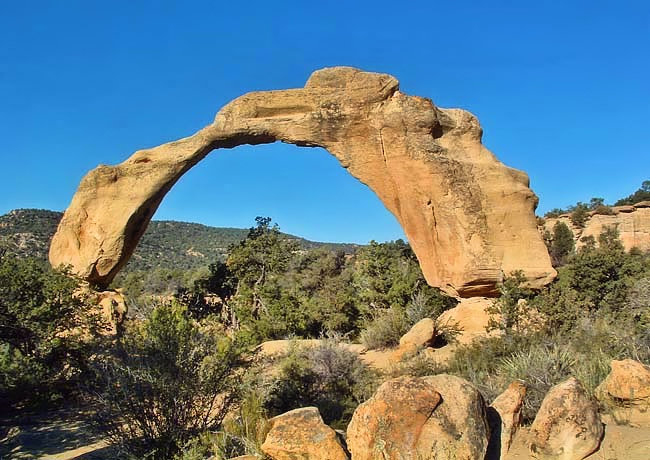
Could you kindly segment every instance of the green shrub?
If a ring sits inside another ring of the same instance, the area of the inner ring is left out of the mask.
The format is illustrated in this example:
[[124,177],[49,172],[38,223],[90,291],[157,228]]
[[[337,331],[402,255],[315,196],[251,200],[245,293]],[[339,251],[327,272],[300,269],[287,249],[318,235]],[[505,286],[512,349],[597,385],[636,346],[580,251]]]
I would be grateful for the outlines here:
[[583,203],[579,202],[572,209],[570,216],[570,219],[573,225],[579,228],[584,228],[585,224],[589,217],[589,207]]
[[560,216],[561,215],[566,213],[567,211],[563,209],[557,208],[555,208],[545,213],[544,217],[547,218],[555,218]]
[[592,209],[594,213],[600,215],[614,215],[614,212],[610,206],[603,205],[599,205]]
[[420,288],[413,293],[409,301],[406,305],[405,312],[408,322],[411,326],[425,318],[437,319],[443,312],[456,306],[457,302],[454,298],[442,294],[439,290],[430,288],[429,286]]
[[345,428],[355,408],[375,391],[376,375],[359,358],[357,354],[345,349],[332,340],[326,340],[318,346],[304,349],[293,349],[279,364],[280,374],[269,383],[265,398],[265,406],[273,416],[299,407],[314,406],[318,408],[325,422],[338,428]]
[[[370,320],[366,323],[359,336],[361,343],[369,349],[379,349],[397,346],[401,337],[408,332],[411,327],[422,319],[427,318],[436,318],[443,312],[455,306],[455,300],[442,294],[437,290],[428,287],[416,289],[405,306],[394,305],[389,308],[374,310]],[[453,335],[453,328],[443,328],[450,340]]]
[[[206,431],[189,440],[182,448],[180,452],[174,456],[174,460],[203,460],[211,458],[214,454],[216,449],[215,446],[215,435],[208,431]],[[218,457],[221,458],[229,458],[227,457]]]
[[573,233],[565,223],[558,221],[553,228],[553,233],[551,239],[549,251],[551,258],[554,267],[565,265],[569,256],[574,252],[575,246]]
[[628,197],[618,200],[615,204],[616,206],[627,205],[632,205],[644,201],[650,200],[650,180],[646,180],[642,182],[641,187]]
[[498,365],[501,360],[510,356],[519,351],[528,349],[537,341],[539,337],[514,335],[508,336],[491,337],[475,341],[469,344],[459,346],[444,367],[444,372],[463,377],[476,385],[489,402],[505,389],[501,381],[497,381],[494,377],[496,374]]
[[499,289],[501,295],[486,310],[491,316],[488,325],[488,331],[495,330],[500,330],[506,335],[511,335],[514,333],[522,333],[527,324],[529,308],[527,301],[533,296],[533,292],[525,286],[526,279],[522,271],[516,271],[505,278]]
[[422,351],[419,351],[402,357],[399,362],[394,365],[389,369],[388,374],[392,377],[406,376],[419,377],[434,375],[444,372],[445,368],[444,366]]
[[495,386],[504,389],[514,380],[522,380],[527,387],[527,391],[522,412],[525,421],[532,422],[540,406],[543,399],[551,387],[571,376],[576,363],[576,356],[570,349],[559,346],[540,344],[536,344],[528,349],[515,352],[499,360],[494,372]]
[[247,455],[255,456],[257,458],[267,458],[260,448],[263,443],[270,428],[263,405],[258,392],[253,390],[249,389],[241,402],[229,415],[224,421],[220,430],[213,432],[206,431],[193,438],[183,446],[182,450],[174,459],[179,460],[201,460],[210,458],[227,459]]
[[94,310],[82,295],[76,293],[79,287],[78,282],[60,271],[54,271],[45,263],[35,259],[21,258],[2,252],[0,256],[0,404],[34,404],[57,400],[75,390],[77,381],[84,378],[87,357],[91,354],[96,340],[103,325],[98,311]]
[[161,459],[171,458],[187,441],[203,432],[218,428],[238,395],[239,370],[242,365],[241,354],[237,344],[226,337],[220,337],[190,318],[186,307],[177,304],[157,305],[148,321],[128,328],[111,356],[105,356],[96,361],[94,385],[88,388],[90,400],[95,411],[94,418],[98,428],[119,446],[124,455]]
[[400,339],[409,329],[411,325],[404,311],[398,308],[390,308],[375,314],[375,316],[360,333],[360,337],[361,343],[369,349],[379,349],[391,347],[398,345]]
[[261,447],[270,429],[266,410],[259,392],[249,388],[244,399],[231,416],[225,420],[222,429],[215,435],[215,448],[214,452],[217,458],[231,458],[243,455],[255,455],[259,457],[264,457]]

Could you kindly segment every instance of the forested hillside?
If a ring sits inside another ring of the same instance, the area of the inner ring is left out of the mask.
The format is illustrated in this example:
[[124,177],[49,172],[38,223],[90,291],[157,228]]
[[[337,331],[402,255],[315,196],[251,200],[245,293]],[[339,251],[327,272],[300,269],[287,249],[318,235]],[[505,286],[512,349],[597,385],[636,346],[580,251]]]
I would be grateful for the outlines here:
[[[124,271],[145,270],[157,268],[194,269],[206,266],[225,257],[229,247],[242,241],[248,233],[248,229],[212,227],[200,224],[171,221],[152,221],[148,227],[133,256]],[[60,212],[32,209],[16,209],[0,217],[0,239],[4,241],[21,256],[29,256],[46,259],[50,241],[62,216]],[[320,247],[352,253],[358,246],[354,244],[324,243],[309,241],[292,235],[284,234],[287,238],[297,241],[301,249],[311,249]]]

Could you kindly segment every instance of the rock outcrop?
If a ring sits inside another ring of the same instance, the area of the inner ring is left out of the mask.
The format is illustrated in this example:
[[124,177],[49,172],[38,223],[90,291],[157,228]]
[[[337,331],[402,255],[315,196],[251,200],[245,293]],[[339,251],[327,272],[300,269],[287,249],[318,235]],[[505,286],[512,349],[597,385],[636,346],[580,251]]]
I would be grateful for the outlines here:
[[572,230],[577,248],[584,246],[583,237],[593,237],[597,243],[599,235],[607,228],[616,228],[619,233],[619,237],[624,247],[628,251],[635,247],[643,251],[650,251],[650,202],[646,201],[629,206],[623,206],[611,207],[612,215],[592,213],[585,223],[584,228],[580,228],[572,224],[569,213],[558,217],[545,219],[541,231],[547,230],[552,234],[553,228],[558,221],[565,223]]
[[371,399],[360,405],[355,412],[347,429],[347,444],[353,460],[374,460],[378,458],[388,460],[483,460],[486,454],[489,434],[484,401],[477,389],[468,382],[458,377],[442,374],[423,378],[402,377],[385,382]]
[[292,460],[296,459],[309,460],[348,460],[348,456],[335,431],[324,423],[316,407],[306,407],[290,411],[273,418],[269,421],[271,428],[261,448],[263,452],[274,460]]
[[611,371],[606,378],[596,389],[596,394],[599,400],[604,403],[617,421],[638,425],[650,426],[650,367],[631,359],[619,360],[614,360],[610,362]]
[[419,260],[428,283],[454,295],[468,296],[496,294],[496,286],[505,274],[521,269],[533,286],[543,286],[556,275],[536,226],[534,211],[538,200],[530,189],[527,174],[502,165],[481,143],[482,129],[474,116],[463,110],[438,108],[428,99],[403,94],[396,79],[390,75],[364,72],[350,67],[336,67],[315,71],[302,89],[249,93],[234,100],[219,111],[213,123],[189,137],[149,149],[139,151],[117,166],[99,166],[84,177],[53,238],[50,249],[50,260],[53,265],[70,264],[74,272],[94,284],[106,287],[129,258],[162,199],[181,176],[214,149],[280,141],[297,145],[326,148],[355,177],[372,189],[401,224]]
[[374,460],[375,458],[398,459],[401,454],[406,459],[413,458],[422,428],[441,401],[441,396],[434,387],[420,378],[402,377],[383,383],[369,400],[358,406],[347,429],[347,441],[348,449],[355,460]]
[[416,459],[463,460],[483,460],[486,454],[490,435],[484,399],[476,387],[469,382],[459,377],[445,374],[440,374],[435,376],[423,377],[424,381],[435,388],[441,395],[442,401],[422,429],[417,447],[422,456]]
[[128,309],[125,297],[123,293],[118,291],[104,291],[96,293],[96,303],[101,310],[103,319],[106,321],[108,329],[108,334],[113,335],[117,334],[125,319]]
[[432,345],[436,337],[436,330],[435,321],[430,318],[424,318],[411,327],[409,331],[400,338],[399,343],[399,348],[404,352],[414,352],[421,348]]
[[530,430],[530,448],[535,458],[554,460],[581,460],[597,450],[604,435],[604,428],[599,415],[596,403],[576,379],[572,377],[566,381],[552,387],[545,397]]
[[438,317],[437,322],[441,327],[449,327],[453,329],[457,329],[459,333],[455,339],[461,344],[468,344],[477,339],[487,337],[492,335],[496,335],[496,332],[487,333],[487,328],[490,322],[491,314],[486,310],[494,304],[494,299],[484,298],[480,298],[463,299],[453,308],[445,311]]
[[509,387],[494,400],[487,410],[489,424],[491,432],[491,436],[489,450],[487,458],[500,459],[504,458],[509,450],[515,434],[519,428],[522,420],[522,410],[524,399],[526,392],[526,386],[520,381],[514,381]]

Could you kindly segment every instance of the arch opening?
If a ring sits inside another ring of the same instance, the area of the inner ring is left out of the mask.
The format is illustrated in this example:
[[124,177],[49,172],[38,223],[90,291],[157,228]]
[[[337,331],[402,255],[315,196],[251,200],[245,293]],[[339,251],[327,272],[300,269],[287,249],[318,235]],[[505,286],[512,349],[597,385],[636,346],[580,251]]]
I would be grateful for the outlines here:
[[244,144],[256,145],[278,141],[303,146],[325,148],[353,176],[369,187],[400,223],[417,256],[428,283],[455,296],[496,295],[498,285],[504,274],[517,270],[523,271],[531,286],[538,287],[550,282],[555,275],[547,251],[537,230],[534,212],[538,200],[528,187],[528,176],[502,164],[481,143],[481,126],[473,115],[459,109],[439,109],[428,99],[401,94],[396,78],[389,75],[370,73],[346,66],[315,71],[302,89],[250,93],[234,100],[219,111],[213,123],[189,137],[150,149],[139,151],[118,166],[100,166],[84,177],[54,236],[50,250],[50,260],[53,265],[70,264],[76,273],[93,283],[106,286],[127,261],[163,198],[180,177],[215,149],[231,148]]
[[291,144],[274,143],[255,146],[243,146],[215,152],[204,159],[200,166],[189,170],[168,193],[154,216],[153,220],[178,220],[220,227],[248,228],[253,224],[255,216],[268,216],[278,223],[283,231],[312,241],[366,244],[371,240],[386,241],[406,238],[398,221],[370,189],[348,173],[331,154],[320,148],[305,149]]

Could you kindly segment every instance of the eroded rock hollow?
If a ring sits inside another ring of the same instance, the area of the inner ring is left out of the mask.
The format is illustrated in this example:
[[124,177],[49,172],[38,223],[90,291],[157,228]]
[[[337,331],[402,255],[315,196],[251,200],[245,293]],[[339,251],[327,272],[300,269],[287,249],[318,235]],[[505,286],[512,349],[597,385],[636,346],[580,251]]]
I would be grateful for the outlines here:
[[505,166],[481,143],[482,130],[475,116],[463,110],[438,108],[429,99],[401,94],[398,81],[390,75],[365,72],[350,67],[334,67],[313,72],[303,89],[257,92],[242,95],[220,110],[213,123],[189,137],[135,153],[121,164],[114,166],[101,165],[84,176],[53,238],[50,249],[50,261],[54,266],[71,265],[74,273],[99,286],[107,286],[128,260],[164,196],[181,176],[213,150],[247,144],[260,144],[280,141],[301,146],[322,147],[334,155],[351,174],[372,189],[398,220],[419,260],[427,282],[451,294],[460,296],[493,295],[504,274],[521,269],[533,287],[538,287],[550,282],[555,275],[542,239],[537,231],[534,212],[537,202],[525,173]]

